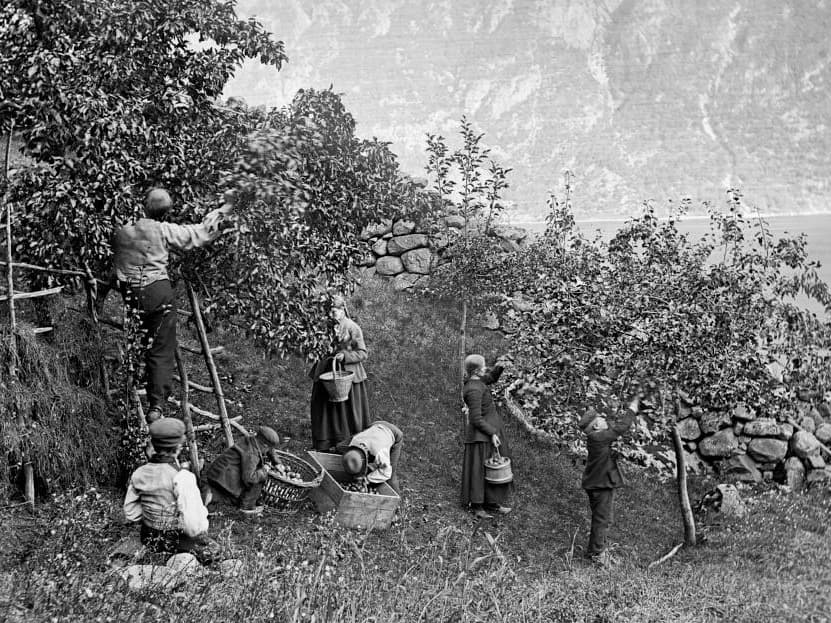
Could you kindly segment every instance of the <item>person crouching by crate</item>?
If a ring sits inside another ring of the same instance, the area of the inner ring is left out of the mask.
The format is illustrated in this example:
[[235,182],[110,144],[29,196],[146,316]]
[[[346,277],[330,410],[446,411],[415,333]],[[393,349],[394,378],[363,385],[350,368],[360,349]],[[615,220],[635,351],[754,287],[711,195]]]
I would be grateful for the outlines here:
[[482,355],[472,354],[467,357],[464,363],[466,378],[463,390],[463,396],[468,415],[466,429],[462,476],[462,503],[465,508],[469,508],[478,519],[492,518],[491,511],[506,515],[512,509],[504,505],[510,493],[511,484],[495,484],[485,481],[485,463],[496,449],[501,449],[502,456],[509,456],[505,442],[502,419],[496,408],[489,386],[498,380],[504,369],[502,365],[497,365],[488,373],[485,369],[485,360]]
[[398,468],[403,442],[403,433],[396,425],[383,421],[377,421],[365,430],[352,437],[347,448],[342,457],[342,462],[346,473],[353,477],[363,478],[369,484],[379,484],[386,481],[396,493],[400,493],[398,477]]
[[631,399],[624,415],[616,422],[610,425],[605,416],[592,409],[588,410],[579,421],[579,428],[586,434],[588,454],[582,480],[582,487],[587,493],[591,511],[591,531],[585,556],[605,566],[612,562],[606,551],[606,541],[608,532],[613,520],[614,489],[624,486],[624,480],[611,447],[612,443],[630,428],[639,409],[640,396]]
[[150,551],[173,554],[183,552],[193,553],[204,565],[214,561],[219,547],[206,534],[209,526],[207,509],[203,503],[194,473],[179,467],[178,457],[185,440],[185,427],[182,421],[174,418],[162,418],[151,423],[148,429],[155,452],[148,463],[136,469],[131,476],[123,505],[125,517],[130,522],[141,522],[140,540]]
[[274,462],[278,462],[273,452],[281,443],[279,435],[271,427],[261,426],[257,430],[255,435],[244,437],[232,446],[224,450],[207,469],[204,476],[209,488],[206,494],[206,503],[223,502],[237,506],[245,515],[260,515],[264,507],[257,505],[265,482],[268,477],[267,456]]

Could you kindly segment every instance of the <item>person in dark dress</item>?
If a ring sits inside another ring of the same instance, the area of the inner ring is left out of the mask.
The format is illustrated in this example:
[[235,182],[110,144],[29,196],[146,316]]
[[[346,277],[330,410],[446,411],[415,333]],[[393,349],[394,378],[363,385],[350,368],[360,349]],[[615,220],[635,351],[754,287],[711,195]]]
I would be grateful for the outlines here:
[[[332,316],[336,324],[336,348],[334,354],[319,361],[309,372],[313,382],[310,409],[313,448],[318,451],[328,451],[349,441],[353,436],[370,427],[371,419],[366,384],[367,375],[363,363],[369,357],[363,334],[359,326],[349,318],[344,298],[336,295],[333,299]],[[333,359],[337,366],[354,373],[351,390],[346,401],[340,402],[331,402],[327,391],[320,379],[320,375],[331,370]]]
[[582,487],[587,494],[591,511],[591,528],[586,557],[606,566],[610,561],[606,551],[606,540],[614,515],[614,491],[625,484],[614,453],[610,445],[630,428],[638,412],[640,401],[639,397],[635,397],[630,402],[625,414],[617,421],[610,425],[605,416],[594,410],[587,411],[579,421],[579,427],[586,434],[588,454],[582,480]]
[[498,380],[503,371],[502,365],[496,365],[490,372],[486,374],[484,357],[475,354],[467,357],[465,361],[466,380],[463,390],[464,401],[468,412],[462,475],[462,505],[472,511],[478,519],[492,518],[492,512],[507,514],[511,509],[505,505],[510,493],[510,483],[502,484],[493,484],[485,481],[485,463],[498,447],[502,456],[509,456],[506,446],[502,420],[496,408],[489,386]]
[[280,436],[271,427],[259,426],[255,435],[244,437],[230,447],[225,449],[208,468],[205,473],[205,479],[210,488],[206,496],[208,504],[212,501],[222,501],[239,507],[245,515],[259,515],[263,509],[257,503],[268,475],[268,467],[265,460],[270,457],[272,462],[277,462],[271,452],[281,444]]

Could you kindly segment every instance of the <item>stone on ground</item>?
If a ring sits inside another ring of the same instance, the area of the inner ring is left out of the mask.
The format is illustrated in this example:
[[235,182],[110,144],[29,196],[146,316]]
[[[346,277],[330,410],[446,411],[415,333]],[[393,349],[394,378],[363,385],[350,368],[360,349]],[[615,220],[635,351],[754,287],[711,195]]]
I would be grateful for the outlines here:
[[814,417],[810,416],[806,416],[802,419],[801,424],[802,430],[810,433],[814,433],[817,427],[816,421]]
[[450,215],[445,218],[445,223],[449,228],[460,229],[464,228],[465,221],[463,217],[458,215]]
[[140,538],[136,535],[131,535],[120,540],[110,552],[108,556],[108,561],[111,566],[116,567],[123,567],[133,562],[135,562],[143,558],[146,552],[145,546],[141,543]]
[[831,441],[831,423],[824,423],[819,426],[815,430],[814,434],[818,441],[824,444],[828,445]]
[[681,438],[686,441],[694,441],[701,437],[702,433],[699,423],[695,418],[690,417],[680,420],[677,424],[678,431]]
[[169,558],[166,564],[167,567],[177,573],[192,575],[201,573],[203,569],[197,558],[192,553],[180,553],[174,555]]
[[388,244],[387,240],[382,238],[376,241],[372,246],[372,250],[374,254],[378,256],[382,256],[387,255],[387,248]]
[[745,454],[740,454],[729,458],[723,462],[721,469],[723,475],[736,480],[744,482],[761,482],[763,479],[763,475],[756,465],[755,461]]
[[818,454],[808,456],[805,460],[805,462],[808,468],[812,470],[823,469],[826,467],[826,463],[824,459]]
[[178,573],[169,567],[157,565],[130,565],[117,570],[117,574],[127,583],[129,589],[133,591],[155,590],[170,591],[181,585],[186,579],[186,575]]
[[818,454],[820,449],[820,443],[812,433],[805,430],[800,430],[794,434],[790,441],[790,448],[793,455],[803,459],[813,454]]
[[722,429],[731,425],[731,420],[729,414],[722,412],[706,412],[700,419],[701,430],[706,434],[714,433]]
[[224,577],[233,578],[238,577],[242,572],[244,565],[242,560],[236,559],[228,559],[218,563],[218,570]]
[[490,310],[488,310],[481,315],[479,322],[479,326],[486,329],[494,331],[499,329],[500,325],[499,319],[496,313]]
[[392,231],[395,236],[399,236],[409,234],[415,230],[416,226],[414,222],[407,220],[399,220],[394,223]]
[[785,461],[786,484],[794,492],[802,489],[804,483],[806,471],[805,467],[800,459],[796,457],[790,457]]
[[770,418],[761,418],[747,422],[743,429],[743,434],[755,437],[776,437],[780,435],[781,430],[777,422]]
[[401,236],[397,236],[389,239],[387,249],[388,253],[395,255],[400,255],[405,252],[417,248],[429,246],[429,238],[424,234],[408,234]]
[[735,486],[727,484],[721,484],[716,487],[721,494],[721,498],[719,510],[726,517],[740,518],[745,516],[747,512],[746,507],[738,491]]
[[762,462],[776,462],[785,458],[789,444],[783,440],[767,437],[758,437],[751,440],[748,445],[747,452],[756,460]]
[[376,273],[380,275],[391,276],[404,272],[404,267],[400,258],[395,256],[385,256],[378,259],[375,265]]
[[431,272],[433,260],[433,254],[428,248],[420,248],[408,251],[402,254],[401,258],[405,268],[408,272],[425,275]]
[[414,287],[422,277],[420,275],[411,273],[404,272],[395,276],[393,280],[393,287],[395,291],[403,291]]
[[712,458],[723,458],[731,456],[738,448],[738,442],[732,430],[733,429],[724,429],[714,434],[705,438],[699,442],[699,451],[702,456]]
[[374,237],[379,237],[389,233],[391,233],[393,225],[391,219],[383,219],[381,222],[367,226],[360,234],[360,238],[367,241]]
[[732,411],[732,418],[741,421],[749,421],[755,419],[755,414],[752,410],[747,407],[747,405],[742,403],[737,405]]

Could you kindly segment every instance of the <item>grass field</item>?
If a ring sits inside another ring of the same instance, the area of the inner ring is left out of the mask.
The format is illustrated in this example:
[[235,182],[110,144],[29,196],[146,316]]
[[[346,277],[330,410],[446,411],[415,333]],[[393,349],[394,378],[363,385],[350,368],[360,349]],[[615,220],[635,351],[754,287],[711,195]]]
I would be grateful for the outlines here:
[[[232,580],[211,572],[170,594],[131,593],[107,570],[107,548],[132,530],[121,522],[119,492],[72,492],[41,506],[35,518],[13,506],[0,510],[0,605],[9,621],[375,621],[541,622],[556,621],[831,621],[831,501],[820,494],[785,495],[772,488],[744,492],[751,511],[742,521],[701,527],[702,544],[650,570],[646,566],[683,539],[672,484],[629,468],[629,486],[620,494],[612,537],[620,564],[608,570],[583,562],[580,550],[587,537],[588,507],[579,483],[581,465],[567,453],[532,439],[513,421],[507,427],[516,477],[513,513],[497,520],[477,522],[460,508],[458,499],[461,458],[456,313],[452,308],[432,306],[372,282],[353,299],[353,314],[365,331],[370,351],[370,395],[375,417],[395,421],[406,434],[402,469],[403,503],[395,525],[386,532],[348,531],[309,511],[293,516],[267,515],[254,524],[232,515],[215,518],[211,530],[228,554],[243,560],[243,574]],[[234,408],[248,426],[267,422],[292,437],[290,448],[299,451],[309,446],[308,399],[310,384],[301,360],[266,360],[242,340],[214,335],[228,349],[220,361],[229,395],[243,406]],[[504,346],[494,333],[473,334],[467,351],[482,351],[491,361]],[[693,493],[699,496],[709,483],[694,482]]]

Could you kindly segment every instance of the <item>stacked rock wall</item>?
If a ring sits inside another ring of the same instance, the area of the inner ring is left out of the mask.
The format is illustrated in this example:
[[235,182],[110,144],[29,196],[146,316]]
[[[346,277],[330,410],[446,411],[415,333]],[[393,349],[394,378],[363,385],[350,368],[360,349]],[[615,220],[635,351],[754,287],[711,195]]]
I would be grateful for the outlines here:
[[801,402],[799,408],[800,416],[793,421],[798,425],[769,418],[757,417],[753,410],[741,404],[729,412],[706,412],[697,407],[682,406],[678,416],[678,429],[684,444],[688,464],[693,471],[701,471],[711,467],[723,478],[749,482],[760,482],[764,480],[778,480],[798,490],[804,483],[831,482],[831,469],[823,459],[823,444],[827,448],[831,440],[831,408],[826,402],[815,406],[809,402]]

